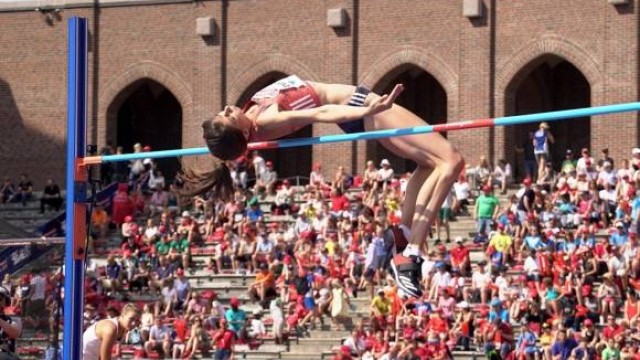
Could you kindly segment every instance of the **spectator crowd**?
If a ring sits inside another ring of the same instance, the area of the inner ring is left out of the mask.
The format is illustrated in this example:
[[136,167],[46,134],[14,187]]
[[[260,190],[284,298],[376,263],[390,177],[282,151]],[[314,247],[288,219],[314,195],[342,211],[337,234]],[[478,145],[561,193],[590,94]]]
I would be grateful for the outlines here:
[[[393,240],[390,230],[399,224],[408,175],[395,173],[391,161],[367,162],[363,174],[350,175],[340,166],[330,178],[319,163],[314,165],[306,186],[291,186],[289,180],[279,178],[273,164],[256,151],[229,164],[237,190],[232,201],[225,202],[203,195],[184,205],[175,194],[180,182],[168,182],[151,159],[133,161],[128,168],[109,169],[111,178],[121,181],[110,212],[97,206],[90,217],[93,225],[91,251],[107,258],[105,266],[89,265],[85,288],[86,300],[85,327],[106,316],[114,316],[126,302],[134,302],[144,311],[138,327],[126,335],[126,344],[136,355],[183,359],[198,352],[226,360],[240,343],[255,348],[268,341],[285,345],[291,336],[304,337],[317,328],[349,331],[341,346],[333,349],[335,359],[450,359],[454,350],[478,350],[493,359],[639,359],[640,329],[640,255],[637,236],[640,207],[640,148],[632,149],[629,159],[612,160],[605,148],[598,159],[592,157],[589,149],[581,149],[577,158],[570,148],[556,170],[544,157],[540,137],[552,142],[548,129],[541,125],[540,132],[532,135],[531,144],[535,161],[527,165],[524,180],[516,183],[511,165],[501,159],[492,169],[485,157],[462,173],[439,212],[422,265],[424,295],[417,299],[402,299],[387,272]],[[241,274],[254,277],[243,297],[232,297],[228,303],[213,290],[199,289],[189,277],[208,277],[215,282],[217,274]],[[14,287],[17,308],[33,306],[34,279],[22,279]],[[477,229],[471,235],[451,237],[451,222],[471,214]],[[116,232],[120,247],[111,250],[104,246]],[[21,184],[6,198],[8,202],[24,192]],[[37,293],[47,307],[50,290]],[[363,297],[369,306],[356,306]],[[137,144],[135,151],[148,150]]]

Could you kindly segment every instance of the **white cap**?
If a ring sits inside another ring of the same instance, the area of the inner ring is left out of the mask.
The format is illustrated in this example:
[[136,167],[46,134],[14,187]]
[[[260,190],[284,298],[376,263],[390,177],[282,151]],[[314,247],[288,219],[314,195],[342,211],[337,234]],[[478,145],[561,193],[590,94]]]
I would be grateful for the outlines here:
[[189,211],[183,211],[182,213],[182,217],[190,217],[191,215]]
[[470,308],[470,306],[468,302],[466,301],[462,301],[456,305],[459,308],[465,309],[466,308]]
[[145,165],[149,165],[153,163],[152,162],[151,158],[146,158],[143,160],[143,164]]
[[458,236],[455,238],[455,242],[458,243],[463,243],[464,241],[462,236]]
[[640,154],[640,148],[637,148],[637,147],[633,149],[632,152],[633,155]]
[[389,166],[391,165],[388,159],[384,159],[382,160],[380,165],[382,166],[386,165]]

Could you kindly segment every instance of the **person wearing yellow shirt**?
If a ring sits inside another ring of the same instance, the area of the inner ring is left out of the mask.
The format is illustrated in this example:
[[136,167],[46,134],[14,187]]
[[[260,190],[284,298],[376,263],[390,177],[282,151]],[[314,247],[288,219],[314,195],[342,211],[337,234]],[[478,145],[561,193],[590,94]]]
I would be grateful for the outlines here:
[[387,317],[391,311],[392,301],[385,294],[384,289],[379,289],[376,296],[372,299],[370,309],[374,322],[374,329],[380,329],[384,330],[387,326]]
[[504,224],[499,223],[497,227],[498,230],[491,239],[489,243],[489,247],[493,249],[495,253],[501,254],[500,259],[501,265],[504,265],[510,256],[512,246],[513,242],[511,236],[504,231]]

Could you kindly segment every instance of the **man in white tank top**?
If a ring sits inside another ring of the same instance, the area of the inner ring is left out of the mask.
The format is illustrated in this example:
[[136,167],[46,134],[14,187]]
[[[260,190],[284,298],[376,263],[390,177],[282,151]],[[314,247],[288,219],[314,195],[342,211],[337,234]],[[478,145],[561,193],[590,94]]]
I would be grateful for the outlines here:
[[90,326],[83,334],[83,360],[111,360],[113,347],[125,334],[139,323],[140,317],[140,310],[133,304],[126,304],[123,308],[120,316],[116,318],[104,319]]

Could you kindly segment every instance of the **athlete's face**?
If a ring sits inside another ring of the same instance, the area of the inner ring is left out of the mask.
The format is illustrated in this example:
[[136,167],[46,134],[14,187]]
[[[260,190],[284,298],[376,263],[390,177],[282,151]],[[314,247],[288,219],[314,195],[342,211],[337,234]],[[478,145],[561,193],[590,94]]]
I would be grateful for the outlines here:
[[232,126],[244,131],[249,130],[252,125],[251,120],[247,118],[247,117],[241,109],[235,106],[227,105],[222,111],[218,113],[217,119],[220,119],[225,125]]
[[128,331],[134,328],[139,324],[140,320],[140,315],[136,312],[129,312],[122,315],[122,324],[124,328]]

